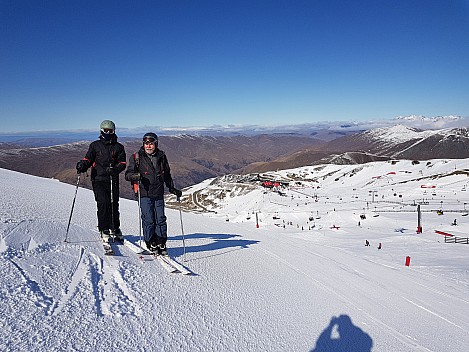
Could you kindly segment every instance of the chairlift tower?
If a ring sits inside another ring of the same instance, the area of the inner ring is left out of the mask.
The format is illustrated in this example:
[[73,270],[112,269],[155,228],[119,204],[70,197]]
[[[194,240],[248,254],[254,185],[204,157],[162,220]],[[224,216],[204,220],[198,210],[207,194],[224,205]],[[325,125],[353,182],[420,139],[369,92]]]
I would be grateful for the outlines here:
[[421,219],[421,215],[420,204],[418,204],[417,207],[418,222],[417,233],[418,234],[422,233]]
[[375,194],[378,192],[375,190],[370,190],[369,193],[371,193],[372,197],[372,203],[374,203]]

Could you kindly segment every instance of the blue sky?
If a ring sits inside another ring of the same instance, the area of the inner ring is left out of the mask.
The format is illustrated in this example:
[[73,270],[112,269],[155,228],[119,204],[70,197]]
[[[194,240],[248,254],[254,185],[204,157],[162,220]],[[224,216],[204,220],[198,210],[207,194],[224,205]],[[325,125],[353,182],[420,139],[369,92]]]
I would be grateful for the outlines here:
[[239,124],[277,125],[323,121],[359,121],[415,114],[428,116],[449,115],[469,116],[469,0],[388,0],[338,1],[334,0],[288,1],[206,1],[202,0],[172,1],[43,1],[5,0],[0,2],[0,106],[1,132],[18,131],[98,128],[102,119],[113,119],[118,127],[157,126],[201,126]]

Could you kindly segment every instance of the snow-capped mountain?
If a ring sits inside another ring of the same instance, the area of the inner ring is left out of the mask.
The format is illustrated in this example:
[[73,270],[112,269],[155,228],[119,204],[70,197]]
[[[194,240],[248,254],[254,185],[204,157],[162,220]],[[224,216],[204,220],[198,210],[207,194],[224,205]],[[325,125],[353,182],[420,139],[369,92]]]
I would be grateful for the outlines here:
[[457,128],[465,125],[465,119],[460,116],[451,115],[443,116],[428,117],[421,115],[411,115],[407,116],[398,116],[392,120],[395,121],[399,124],[405,124],[410,126],[408,127],[412,127],[424,129],[434,129],[453,128]]
[[435,158],[465,158],[469,157],[469,132],[467,128],[461,128],[434,130],[423,130],[402,125],[398,125],[386,128],[379,128],[356,134],[352,136],[337,139],[327,144],[324,148],[343,152],[358,151],[385,157],[400,159],[410,159],[423,160]]

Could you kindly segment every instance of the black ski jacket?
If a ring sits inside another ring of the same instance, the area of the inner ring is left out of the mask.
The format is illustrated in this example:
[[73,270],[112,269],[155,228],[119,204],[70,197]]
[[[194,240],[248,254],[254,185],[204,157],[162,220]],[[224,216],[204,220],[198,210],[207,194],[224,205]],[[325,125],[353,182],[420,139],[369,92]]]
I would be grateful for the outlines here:
[[126,153],[123,145],[117,142],[117,136],[115,136],[108,141],[105,141],[101,135],[100,139],[91,143],[87,153],[83,160],[87,169],[91,166],[91,181],[109,181],[110,177],[109,170],[110,167],[114,169],[113,175],[117,175],[125,169],[126,165]]
[[164,195],[164,183],[170,190],[174,190],[174,184],[172,178],[168,161],[164,151],[157,149],[154,154],[150,156],[147,154],[142,146],[135,156],[134,155],[130,156],[127,168],[125,174],[126,181],[131,181],[130,176],[135,173],[140,173],[141,177],[140,182],[140,197],[150,197],[158,199],[163,199]]

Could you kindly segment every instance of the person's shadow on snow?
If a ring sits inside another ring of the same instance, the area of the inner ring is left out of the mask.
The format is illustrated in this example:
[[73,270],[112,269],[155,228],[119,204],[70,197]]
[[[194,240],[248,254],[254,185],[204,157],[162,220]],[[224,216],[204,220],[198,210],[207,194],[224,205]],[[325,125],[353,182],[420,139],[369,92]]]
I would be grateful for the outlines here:
[[328,327],[323,331],[316,342],[316,347],[309,352],[370,352],[373,345],[373,342],[370,336],[361,329],[353,324],[349,316],[347,315],[341,315],[338,317],[333,317],[330,322]]
[[[170,255],[177,257],[183,255],[184,251],[182,244],[185,245],[186,247],[186,253],[207,252],[206,256],[210,256],[221,255],[229,252],[247,248],[260,242],[255,240],[244,239],[241,235],[235,234],[220,234],[198,233],[193,233],[184,235],[184,243],[183,241],[183,236],[177,236],[167,238],[175,242],[168,243],[168,250]],[[125,235],[128,241],[135,243],[139,240],[139,236],[133,235]],[[206,239],[205,243],[201,244],[194,244],[194,241],[189,241],[192,239]],[[198,259],[202,259],[203,257],[199,255]]]
[[[218,252],[218,254],[210,254],[213,255],[218,255],[233,251],[247,248],[252,245],[256,244],[260,241],[244,239],[242,236],[235,234],[218,234],[196,233],[185,235],[185,240],[198,239],[205,239],[209,242],[202,244],[194,245],[192,241],[186,241],[186,253],[205,252],[209,253],[212,252]],[[183,251],[183,247],[177,247],[171,248],[170,246],[170,250],[175,256],[182,255]],[[176,236],[169,239],[176,241],[182,240],[182,236]]]

